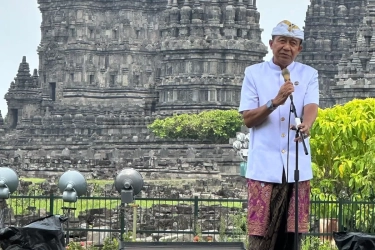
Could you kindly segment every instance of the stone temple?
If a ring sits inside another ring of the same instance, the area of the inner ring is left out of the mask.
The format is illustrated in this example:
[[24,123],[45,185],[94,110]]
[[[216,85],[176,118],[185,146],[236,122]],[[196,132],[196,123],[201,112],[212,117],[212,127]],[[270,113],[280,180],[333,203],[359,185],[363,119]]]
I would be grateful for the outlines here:
[[[18,72],[5,97],[8,104],[8,113],[6,119],[0,118],[0,142],[3,146],[0,152],[0,160],[24,173],[42,176],[72,168],[77,168],[93,176],[110,176],[114,171],[127,166],[139,169],[149,178],[163,177],[167,173],[178,178],[190,178],[212,175],[238,175],[240,159],[230,144],[221,145],[185,140],[162,140],[153,136],[147,127],[154,119],[180,113],[194,113],[211,109],[237,109],[244,70],[246,66],[261,62],[268,50],[261,40],[260,14],[257,9],[255,0],[141,0],[137,1],[79,0],[38,0],[42,17],[41,31],[42,37],[38,48],[39,68],[31,73],[26,58],[22,59]],[[321,107],[327,107],[356,98],[375,97],[375,69],[375,0],[311,0],[306,13],[304,50],[297,59],[318,69],[321,93]]]
[[260,15],[257,9],[255,0],[142,0],[137,1],[79,0],[38,0],[42,16],[40,45],[38,46],[39,68],[31,73],[26,58],[22,59],[16,76],[5,96],[8,106],[6,122],[0,118],[2,148],[0,152],[3,163],[12,165],[19,170],[40,177],[50,172],[58,172],[72,167],[96,175],[104,175],[124,166],[138,168],[156,178],[159,172],[183,173],[190,177],[221,173],[236,174],[239,170],[239,161],[230,145],[214,145],[185,140],[171,141],[158,139],[151,135],[146,126],[157,118],[185,112],[194,113],[211,109],[230,109],[238,107],[243,74],[245,67],[251,64],[261,62],[268,50],[261,40]]
[[305,29],[305,37],[304,48],[297,60],[314,67],[319,71],[319,75],[321,98],[321,107],[327,107],[337,104],[341,104],[356,98],[374,97],[373,90],[371,90],[370,78],[373,78],[373,66],[375,57],[371,60],[374,51],[375,39],[373,32],[375,4],[375,0],[312,0],[306,13]]

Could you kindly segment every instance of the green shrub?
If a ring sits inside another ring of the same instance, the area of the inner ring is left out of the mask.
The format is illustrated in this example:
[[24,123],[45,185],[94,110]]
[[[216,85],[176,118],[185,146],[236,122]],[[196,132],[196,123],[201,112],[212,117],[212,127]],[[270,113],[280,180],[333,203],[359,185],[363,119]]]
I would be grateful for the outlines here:
[[302,250],[335,250],[338,248],[332,245],[328,242],[327,241],[323,243],[318,237],[306,237],[306,238],[302,240],[301,249]]
[[236,132],[239,132],[243,123],[242,117],[237,110],[214,110],[210,111],[204,111],[198,114],[182,114],[162,119],[157,119],[151,124],[148,127],[155,135],[161,138],[172,139],[190,139],[204,141],[211,141],[217,143],[228,143],[229,138],[233,138],[236,136]]
[[101,250],[115,250],[119,249],[119,242],[116,238],[112,238],[108,237],[104,240],[104,242],[103,246]]
[[99,248],[92,246],[86,246],[86,247],[80,242],[78,242],[70,241],[67,247],[65,248],[68,250],[99,250]]

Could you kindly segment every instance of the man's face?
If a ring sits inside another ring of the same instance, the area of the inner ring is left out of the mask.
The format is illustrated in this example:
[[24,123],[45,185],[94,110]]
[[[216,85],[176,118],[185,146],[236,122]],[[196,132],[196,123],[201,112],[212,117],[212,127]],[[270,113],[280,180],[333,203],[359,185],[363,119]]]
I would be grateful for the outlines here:
[[286,67],[293,62],[302,49],[301,42],[301,40],[294,38],[282,36],[276,36],[271,40],[269,41],[270,49],[271,47],[273,53],[274,59],[274,63],[278,65],[282,68]]

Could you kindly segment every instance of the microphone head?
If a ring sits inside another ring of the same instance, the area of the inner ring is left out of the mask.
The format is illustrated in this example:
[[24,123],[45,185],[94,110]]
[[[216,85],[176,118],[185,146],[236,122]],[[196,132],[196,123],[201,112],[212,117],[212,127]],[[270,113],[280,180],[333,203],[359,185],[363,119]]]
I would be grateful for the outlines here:
[[285,81],[290,81],[290,73],[288,69],[286,68],[285,67],[282,71],[282,74]]

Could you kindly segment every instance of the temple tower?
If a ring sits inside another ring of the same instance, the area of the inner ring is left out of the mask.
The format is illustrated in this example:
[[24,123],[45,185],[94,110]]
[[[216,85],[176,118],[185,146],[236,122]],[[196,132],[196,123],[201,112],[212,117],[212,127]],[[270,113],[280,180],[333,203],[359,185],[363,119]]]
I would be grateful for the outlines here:
[[261,30],[259,26],[259,20],[260,16],[253,1],[221,1],[215,0],[211,1],[187,0],[180,1],[174,0],[168,0],[168,4],[162,15],[163,17],[160,21],[160,59],[161,69],[157,84],[157,91],[159,95],[159,100],[157,106],[157,112],[167,114],[185,112],[197,112],[209,109],[229,109],[238,107],[243,74],[246,67],[250,65],[262,61],[268,50],[261,41]]
[[38,0],[40,10],[42,15],[41,32],[41,41],[37,49],[39,56],[39,68],[31,77],[25,58],[21,64],[20,70],[6,97],[8,103],[10,128],[30,131],[34,138],[39,134],[83,134],[88,137],[93,133],[100,134],[127,134],[146,135],[147,131],[146,125],[158,116],[168,116],[176,113],[195,112],[212,109],[238,108],[241,85],[245,67],[261,61],[268,51],[261,41],[260,15],[253,0],[146,0],[134,1],[128,0],[118,1],[96,0]]
[[91,1],[82,0],[74,1],[56,1],[38,0],[42,14],[41,41],[38,51],[40,60],[39,71],[43,96],[43,111],[47,106],[52,112],[56,106],[63,107],[78,106],[89,109],[98,108],[104,112],[119,109],[125,110],[130,109],[142,115],[151,111],[152,103],[156,101],[153,90],[155,86],[155,56],[157,52],[158,36],[158,20],[162,5],[156,2],[152,4],[148,1],[122,1],[110,2],[101,0]]
[[336,85],[332,86],[331,89],[332,95],[336,102],[340,104],[346,103],[354,98],[360,98],[375,97],[375,31],[374,27],[375,23],[375,0],[369,0],[365,14],[359,27],[356,32],[353,46],[349,49],[348,53],[344,53],[338,65],[338,73],[335,77]]
[[311,0],[306,13],[305,28],[305,37],[304,48],[297,60],[307,64],[317,69],[319,73],[321,107],[327,107],[335,104],[335,100],[332,95],[330,87],[335,85],[335,76],[338,72],[338,65],[343,54],[348,53],[351,48],[356,45],[356,37],[357,31],[365,16],[366,10],[367,0]]
[[30,118],[39,113],[39,109],[41,105],[41,92],[38,73],[36,68],[31,76],[30,69],[25,56],[24,56],[21,63],[20,63],[17,75],[11,83],[7,93],[6,92],[5,98],[7,102],[8,108],[8,126],[13,129],[17,127],[20,124],[30,122]]

